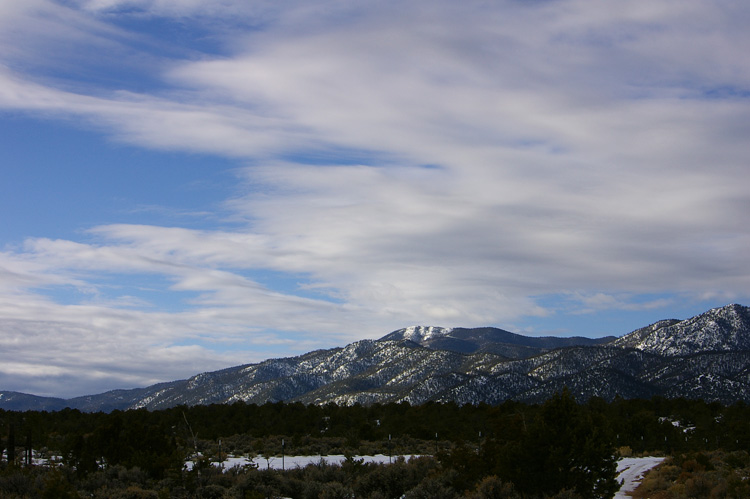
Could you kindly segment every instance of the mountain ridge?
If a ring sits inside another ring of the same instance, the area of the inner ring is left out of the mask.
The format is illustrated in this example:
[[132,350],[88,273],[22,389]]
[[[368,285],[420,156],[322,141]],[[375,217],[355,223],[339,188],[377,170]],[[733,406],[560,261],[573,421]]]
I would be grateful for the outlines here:
[[510,358],[524,358],[540,354],[550,350],[572,346],[593,345],[608,343],[618,338],[611,336],[596,338],[587,338],[578,336],[570,337],[555,337],[551,336],[533,337],[523,335],[492,327],[466,328],[448,328],[416,326],[395,330],[379,340],[396,340],[405,339],[435,350],[449,350],[461,353],[471,353],[482,352],[493,353]]
[[567,387],[580,401],[595,397],[649,398],[655,395],[716,400],[723,403],[750,402],[750,308],[732,303],[685,320],[665,319],[620,337],[590,338],[529,337],[495,328],[446,328],[413,326],[392,332],[377,340],[361,340],[342,347],[312,351],[298,356],[263,361],[199,374],[187,379],[127,390],[117,390],[67,400],[0,391],[0,408],[11,410],[57,410],[68,407],[86,411],[105,411],[136,408],[159,409],[182,405],[243,402],[254,403],[285,401],[312,404],[365,404],[395,402],[424,403],[429,401],[465,404],[487,403],[496,404],[508,399],[537,403]]

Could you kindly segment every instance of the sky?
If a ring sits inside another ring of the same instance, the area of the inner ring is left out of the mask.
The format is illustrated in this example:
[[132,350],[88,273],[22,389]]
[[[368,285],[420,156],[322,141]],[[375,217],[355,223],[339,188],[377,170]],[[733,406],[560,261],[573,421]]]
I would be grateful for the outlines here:
[[339,346],[413,325],[456,327],[493,326],[532,336],[619,336],[664,318],[684,319],[729,303],[750,304],[750,3],[736,0],[667,0],[604,2],[589,0],[410,1],[116,0],[0,0],[0,389],[50,396],[71,397],[186,378],[201,372]]

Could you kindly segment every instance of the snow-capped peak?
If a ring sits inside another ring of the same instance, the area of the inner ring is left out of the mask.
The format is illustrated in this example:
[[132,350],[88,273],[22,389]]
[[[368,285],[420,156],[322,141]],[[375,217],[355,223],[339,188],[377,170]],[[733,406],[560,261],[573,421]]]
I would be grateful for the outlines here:
[[448,335],[453,329],[433,326],[411,326],[403,329],[402,338],[418,343],[442,336]]

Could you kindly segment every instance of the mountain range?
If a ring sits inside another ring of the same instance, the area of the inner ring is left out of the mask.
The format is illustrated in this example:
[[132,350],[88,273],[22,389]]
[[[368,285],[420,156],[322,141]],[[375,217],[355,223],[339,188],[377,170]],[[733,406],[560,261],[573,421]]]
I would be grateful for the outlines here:
[[496,404],[510,399],[530,403],[541,402],[566,387],[580,401],[596,396],[609,400],[616,398],[684,397],[731,404],[737,401],[750,402],[750,307],[734,304],[710,310],[687,320],[662,320],[621,337],[591,338],[529,337],[494,328],[448,328],[415,326],[397,330],[378,340],[361,340],[342,347],[310,352],[296,357],[276,359],[196,375],[192,378],[129,390],[117,390],[68,400],[0,391],[0,408],[8,410],[57,410],[68,407],[85,411],[106,411],[135,408],[159,409],[182,405],[243,402],[258,403],[284,401],[311,404],[365,404],[395,402],[424,403],[430,401],[464,404]]

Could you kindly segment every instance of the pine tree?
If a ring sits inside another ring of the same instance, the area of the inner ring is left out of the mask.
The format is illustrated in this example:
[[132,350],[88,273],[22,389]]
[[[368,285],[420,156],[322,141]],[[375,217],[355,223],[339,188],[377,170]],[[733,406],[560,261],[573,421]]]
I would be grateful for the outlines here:
[[529,427],[528,432],[511,453],[510,479],[522,492],[550,495],[566,489],[575,491],[584,497],[597,498],[609,498],[620,488],[616,480],[616,460],[613,440],[604,416],[578,405],[568,390],[564,389],[562,393],[556,395],[543,404],[541,411]]
[[9,426],[8,443],[8,449],[7,454],[8,464],[12,466],[15,462],[15,428],[13,423],[11,422]]

